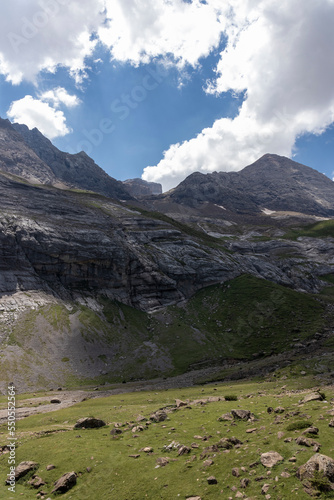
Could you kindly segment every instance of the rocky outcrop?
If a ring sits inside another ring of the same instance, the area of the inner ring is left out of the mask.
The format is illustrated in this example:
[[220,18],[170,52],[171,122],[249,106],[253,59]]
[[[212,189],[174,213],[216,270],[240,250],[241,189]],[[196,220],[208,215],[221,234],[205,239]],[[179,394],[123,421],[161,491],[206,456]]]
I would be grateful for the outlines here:
[[125,188],[130,194],[132,196],[136,198],[141,198],[147,196],[154,195],[158,195],[162,194],[162,185],[158,183],[150,182],[143,180],[139,178],[129,179],[122,182]]

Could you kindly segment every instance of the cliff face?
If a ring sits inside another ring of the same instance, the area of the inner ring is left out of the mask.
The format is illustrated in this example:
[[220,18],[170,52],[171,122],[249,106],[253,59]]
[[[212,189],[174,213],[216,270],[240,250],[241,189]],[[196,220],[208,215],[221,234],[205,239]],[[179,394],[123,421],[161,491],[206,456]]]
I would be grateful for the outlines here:
[[158,183],[145,181],[139,178],[130,179],[123,181],[123,185],[132,196],[137,198],[141,198],[146,196],[157,195],[162,194],[162,185]]

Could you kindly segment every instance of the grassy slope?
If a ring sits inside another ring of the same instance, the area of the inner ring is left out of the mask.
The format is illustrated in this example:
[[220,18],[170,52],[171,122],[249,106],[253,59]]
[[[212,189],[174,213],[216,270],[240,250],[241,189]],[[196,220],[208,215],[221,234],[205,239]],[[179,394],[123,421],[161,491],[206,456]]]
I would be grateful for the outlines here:
[[[244,492],[253,500],[262,498],[261,488],[264,483],[270,484],[270,495],[277,500],[308,499],[295,475],[295,470],[315,453],[312,449],[298,446],[294,440],[303,431],[287,431],[288,424],[304,419],[320,428],[319,436],[314,438],[322,444],[321,453],[334,457],[333,431],[327,424],[332,417],[327,413],[332,405],[326,402],[314,402],[299,406],[298,402],[304,396],[288,391],[312,386],[315,382],[310,378],[304,377],[283,381],[258,383],[248,382],[163,391],[121,394],[106,398],[86,401],[66,410],[30,417],[18,422],[17,429],[18,435],[17,461],[30,460],[39,462],[38,474],[48,484],[42,488],[49,498],[53,483],[63,474],[73,470],[79,474],[77,485],[69,492],[61,496],[65,499],[89,500],[95,498],[101,500],[149,500],[181,498],[198,495],[204,500],[235,497],[231,488],[235,486],[241,492],[240,481],[244,476],[252,481]],[[168,421],[152,424],[135,438],[132,432],[123,426],[123,435],[113,438],[109,432],[115,422],[135,422],[138,415],[149,417],[151,413],[159,408],[174,404],[176,398],[193,400],[210,396],[223,396],[234,393],[239,401],[224,401],[183,408],[169,414]],[[218,442],[219,438],[235,436],[243,442],[240,448],[234,448],[227,453],[222,450],[210,455],[215,464],[206,469],[200,456],[204,448]],[[260,420],[252,423],[240,422],[234,424],[216,421],[218,417],[234,408],[251,409]],[[106,420],[108,427],[96,430],[72,430],[77,418],[92,415]],[[270,475],[261,464],[250,467],[265,451],[277,451],[283,456],[284,462],[274,467]],[[192,450],[190,454],[178,457],[176,451],[166,452],[162,447],[174,440],[189,446],[196,441],[199,447]],[[36,498],[36,493],[23,478],[17,486],[16,496],[25,500]],[[0,482],[4,484],[7,468],[7,456],[3,454],[0,458]],[[267,414],[267,406],[277,407],[279,405],[285,407],[285,412],[276,419],[276,414]],[[161,468],[156,468],[156,458],[165,457],[176,460]],[[232,467],[247,467],[239,478],[232,476]],[[207,479],[212,474],[218,479],[218,485],[208,486]],[[140,451],[145,446],[153,447],[153,454],[147,455]],[[334,396],[333,388],[324,388],[328,400]],[[196,435],[211,436],[205,441],[195,438]],[[52,463],[57,468],[46,472],[46,466]],[[293,437],[293,442],[287,443],[283,442],[285,437]],[[293,455],[297,457],[297,463],[288,462]],[[245,433],[248,428],[257,428],[254,433]],[[276,435],[279,431],[285,432],[282,440]],[[288,472],[291,477],[283,478],[281,472]],[[135,459],[128,456],[139,453],[140,457]],[[0,429],[5,435],[6,430],[3,425]],[[10,499],[15,496],[1,496]],[[298,411],[298,415],[291,414]]]
[[[98,313],[82,306],[74,308],[70,313],[64,306],[58,305],[47,306],[27,314],[17,324],[10,338],[10,344],[23,347],[26,351],[21,364],[3,363],[2,372],[12,379],[17,369],[29,377],[29,371],[34,369],[37,357],[46,365],[52,351],[51,361],[54,369],[59,361],[67,374],[67,379],[59,382],[69,387],[82,384],[86,378],[86,384],[120,381],[141,378],[151,378],[161,374],[168,376],[180,374],[191,368],[210,366],[223,360],[251,360],[256,357],[284,352],[297,342],[310,338],[324,326],[325,306],[312,296],[296,292],[267,281],[244,275],[224,284],[206,288],[200,291],[185,304],[167,307],[164,311],[148,314],[106,299],[101,299],[102,312]],[[93,376],[93,372],[97,373],[105,371],[105,375]],[[72,325],[77,325],[74,336]],[[91,367],[85,371],[85,363]],[[49,343],[54,346],[50,352]]]

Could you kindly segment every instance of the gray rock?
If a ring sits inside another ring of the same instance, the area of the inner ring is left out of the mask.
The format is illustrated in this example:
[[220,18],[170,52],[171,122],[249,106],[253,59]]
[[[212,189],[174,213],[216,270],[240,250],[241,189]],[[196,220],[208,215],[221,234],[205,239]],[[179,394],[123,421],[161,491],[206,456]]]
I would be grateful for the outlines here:
[[298,468],[296,475],[301,480],[308,479],[312,479],[316,471],[322,472],[327,479],[332,483],[334,483],[334,460],[330,457],[317,453],[310,458],[307,462]]
[[[15,481],[16,481],[28,474],[28,473],[37,469],[38,467],[38,463],[31,461],[22,461],[15,469]],[[6,483],[9,484],[9,480],[7,479]]]
[[65,493],[76,485],[77,479],[77,474],[74,472],[68,472],[70,473],[66,473],[62,476],[54,483],[54,487],[51,493],[53,494],[60,493]]
[[272,468],[274,466],[278,463],[284,460],[282,456],[278,453],[274,451],[270,451],[270,452],[263,453],[260,458],[261,464],[268,468]]
[[103,420],[94,418],[95,417],[86,417],[79,419],[74,426],[74,429],[79,429],[83,428],[87,429],[98,428],[105,426],[106,426],[106,424]]

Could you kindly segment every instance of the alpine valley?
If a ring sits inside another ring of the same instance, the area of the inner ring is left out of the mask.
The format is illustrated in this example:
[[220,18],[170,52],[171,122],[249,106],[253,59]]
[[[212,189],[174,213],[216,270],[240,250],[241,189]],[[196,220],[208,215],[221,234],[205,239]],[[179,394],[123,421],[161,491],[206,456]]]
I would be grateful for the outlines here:
[[45,390],[59,385],[68,388],[168,377],[191,373],[200,380],[233,379],[262,374],[307,363],[310,370],[330,379],[334,372],[334,339],[332,326],[334,314],[334,183],[319,172],[284,157],[268,154],[239,172],[202,174],[194,173],[169,192],[162,193],[160,185],[135,179],[123,182],[111,178],[83,152],[73,155],[60,151],[36,129],[0,120],[0,366],[1,391],[14,378],[19,391]]

